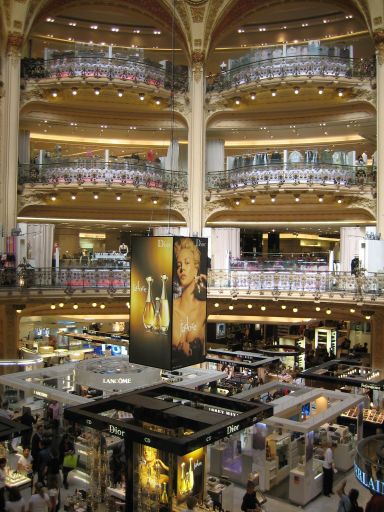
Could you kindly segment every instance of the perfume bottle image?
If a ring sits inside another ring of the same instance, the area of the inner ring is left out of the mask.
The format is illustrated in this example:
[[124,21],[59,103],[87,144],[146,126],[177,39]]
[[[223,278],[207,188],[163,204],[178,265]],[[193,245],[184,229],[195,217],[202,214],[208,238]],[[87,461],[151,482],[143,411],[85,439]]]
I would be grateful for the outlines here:
[[147,295],[143,313],[143,323],[146,330],[152,330],[154,323],[155,314],[155,310],[154,305],[152,299],[152,291],[151,286],[152,288],[153,278],[150,276],[148,276],[145,278],[148,284]]
[[160,331],[164,334],[168,332],[170,320],[169,303],[166,294],[166,282],[168,279],[167,275],[163,274],[161,275],[162,285],[162,289],[160,303]]
[[187,483],[186,479],[185,468],[185,462],[182,462],[181,464],[181,468],[180,487],[180,494],[186,494],[188,491]]
[[193,458],[190,458],[189,461],[189,469],[187,475],[187,484],[188,492],[192,491],[192,490],[194,486],[194,473],[192,465]]
[[161,323],[161,318],[160,307],[161,309],[160,303],[160,299],[161,298],[157,297],[155,299],[155,308],[153,326],[153,331],[158,332],[160,331]]
[[162,491],[160,497],[160,503],[164,504],[168,503],[167,485],[166,481],[165,483],[164,481],[162,484]]

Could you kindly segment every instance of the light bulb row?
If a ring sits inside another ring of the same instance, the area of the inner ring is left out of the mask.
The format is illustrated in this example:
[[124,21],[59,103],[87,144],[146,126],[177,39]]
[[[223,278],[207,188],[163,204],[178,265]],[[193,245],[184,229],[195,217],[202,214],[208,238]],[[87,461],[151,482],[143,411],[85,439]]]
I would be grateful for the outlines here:
[[[337,94],[339,97],[343,97],[345,92],[345,88],[337,88],[336,90]],[[233,98],[233,100],[236,105],[240,105],[242,100],[241,96],[237,96]],[[302,89],[298,86],[294,86],[293,89],[294,94],[296,95],[300,94],[301,90]],[[325,91],[325,89],[322,85],[317,88],[319,95],[323,95]],[[278,94],[278,90],[276,89],[270,89],[271,95],[272,97],[276,97]],[[252,101],[256,100],[257,94],[256,92],[255,92],[251,92],[249,96]]]
[[[73,96],[77,96],[79,92],[79,88],[77,87],[71,87],[71,92]],[[102,90],[100,87],[94,87],[93,91],[96,96],[98,96],[101,94]],[[51,96],[55,98],[59,96],[59,90],[57,89],[52,89],[51,92]],[[159,97],[154,97],[153,100],[156,105],[161,105],[162,99]],[[116,93],[117,93],[118,98],[119,96],[120,98],[124,96],[124,90],[122,89],[117,89]],[[144,101],[145,97],[145,93],[139,93],[138,95],[140,101]]]
[[[51,201],[55,202],[58,198],[58,194],[54,193],[53,192],[50,196]],[[70,196],[72,200],[76,200],[78,198],[78,194],[76,192],[72,192],[71,191]],[[100,197],[100,193],[94,190],[93,194],[93,198],[97,201]],[[157,197],[152,197],[151,200],[153,205],[157,205],[159,202],[159,198]],[[117,201],[121,201],[122,197],[122,193],[119,192],[115,194],[115,198]],[[139,195],[138,195],[136,199],[139,203],[143,201],[143,196]]]
[[[294,202],[298,203],[301,199],[301,194],[293,194]],[[271,193],[273,194],[269,194],[271,202],[275,203],[277,199],[277,194]],[[319,203],[323,203],[325,198],[326,197],[322,194],[321,194],[317,196],[318,200]],[[335,200],[337,204],[342,204],[343,202],[343,198],[339,196],[338,195],[335,199]],[[240,206],[241,202],[241,198],[234,198],[234,203],[236,206]],[[250,202],[253,204],[257,203],[256,202],[256,196],[250,196]]]

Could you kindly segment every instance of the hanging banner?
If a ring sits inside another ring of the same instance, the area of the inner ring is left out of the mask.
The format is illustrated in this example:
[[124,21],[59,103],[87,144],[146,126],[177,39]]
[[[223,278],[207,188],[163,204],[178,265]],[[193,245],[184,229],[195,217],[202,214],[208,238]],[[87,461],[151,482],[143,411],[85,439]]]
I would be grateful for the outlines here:
[[160,236],[156,237],[132,237],[131,275],[130,346],[129,350],[130,362],[170,370],[192,365],[203,361],[205,357],[207,278],[208,244],[206,238]]

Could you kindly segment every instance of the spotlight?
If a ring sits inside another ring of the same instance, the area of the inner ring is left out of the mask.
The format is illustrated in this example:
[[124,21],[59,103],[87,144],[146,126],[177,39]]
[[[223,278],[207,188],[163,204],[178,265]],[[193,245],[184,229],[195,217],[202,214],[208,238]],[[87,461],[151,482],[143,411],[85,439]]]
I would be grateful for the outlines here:
[[321,204],[324,200],[324,196],[323,195],[320,195],[318,196],[318,200]]
[[295,198],[295,202],[300,202],[300,195],[299,194],[295,194],[294,197]]
[[51,304],[50,308],[52,309],[50,310],[55,310],[56,309],[56,305],[55,304]]
[[333,311],[329,308],[327,308],[325,312],[326,312],[327,315],[330,315],[332,312]]
[[215,308],[218,308],[219,307],[219,303],[216,302],[214,305]]
[[98,192],[95,192],[94,191],[93,196],[95,200],[99,199],[99,195]]
[[100,96],[101,89],[99,87],[95,87],[94,90],[94,94],[98,96],[99,94]]
[[316,306],[315,310],[318,312],[322,311],[320,310],[322,309],[318,306]]
[[152,198],[152,203],[155,205],[159,204],[158,203],[158,198]]
[[343,203],[343,199],[340,197],[339,196],[336,200],[338,204],[342,204]]
[[101,303],[103,304],[100,304],[100,309],[105,309],[106,305],[105,307],[105,304]]
[[291,310],[295,313],[299,312],[298,311],[298,308],[296,307],[295,307]]
[[156,105],[160,105],[161,103],[161,99],[157,97],[158,98],[154,98],[154,101]]
[[57,89],[53,89],[51,92],[52,97],[56,98],[58,96],[58,92]]
[[275,194],[271,194],[270,197],[271,198],[271,202],[274,202],[272,203],[276,202],[276,196]]
[[254,92],[253,91],[250,95],[251,100],[255,100],[256,98],[256,93]]
[[93,302],[92,305],[93,308],[96,308],[97,307],[97,303],[95,302]]
[[144,93],[139,93],[139,97],[140,101],[144,101],[145,95]]
[[75,97],[78,93],[78,88],[76,87],[72,87],[71,89],[73,97],[74,95]]
[[250,199],[252,204],[255,204],[256,200],[256,197],[254,196],[253,195]]
[[337,92],[339,97],[343,97],[344,93],[344,89],[340,88],[336,90],[338,91]]
[[77,199],[77,195],[74,191],[72,194],[71,192],[71,198],[72,200],[76,200]]
[[235,201],[235,205],[238,206],[240,205],[240,199],[236,199]]
[[119,201],[121,200],[122,196],[122,194],[120,193],[116,193],[116,200]]
[[56,201],[57,197],[57,195],[55,194],[51,194],[51,201]]
[[271,91],[271,95],[274,97],[276,97],[277,93],[277,90],[276,89],[272,89]]
[[118,89],[117,92],[118,97],[122,97],[124,93],[122,89]]
[[248,309],[252,309],[253,305],[252,307],[252,304],[249,304],[247,305]]
[[365,318],[366,320],[370,320],[371,319],[371,315],[367,314],[366,313]]
[[73,309],[77,310],[79,307],[77,303],[73,304]]
[[263,305],[260,307],[261,311],[265,311],[266,310],[266,306],[264,305]]
[[324,87],[320,86],[318,88],[318,94],[321,95],[324,93]]
[[298,95],[300,92],[300,87],[296,86],[294,88],[294,94]]
[[282,304],[281,307],[282,310],[286,310],[287,306],[284,304]]
[[232,311],[234,308],[234,307],[231,303],[228,308],[230,308],[228,309]]
[[234,97],[234,101],[236,105],[240,105],[241,99],[240,97],[236,97],[235,99]]
[[354,308],[350,308],[350,313],[355,313],[355,309]]
[[137,202],[142,202],[142,197],[143,196],[139,195],[137,197]]
[[64,303],[62,302],[60,302],[59,305],[60,308],[63,308],[64,307]]

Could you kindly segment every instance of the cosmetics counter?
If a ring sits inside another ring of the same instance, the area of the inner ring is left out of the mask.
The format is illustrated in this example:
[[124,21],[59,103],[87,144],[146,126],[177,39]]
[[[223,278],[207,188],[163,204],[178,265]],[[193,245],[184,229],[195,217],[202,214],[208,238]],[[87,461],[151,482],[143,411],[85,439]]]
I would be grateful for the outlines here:
[[[209,476],[206,453],[207,447],[225,437],[231,438],[252,426],[256,422],[266,419],[272,412],[270,407],[204,393],[167,384],[160,384],[74,407],[67,408],[64,414],[67,419],[86,426],[94,432],[108,433],[121,439],[125,447],[125,460],[133,462],[120,466],[125,472],[112,486],[106,486],[105,494],[115,501],[115,510],[138,511],[157,510],[178,512],[185,509],[185,501],[188,495],[194,495],[199,503],[197,510],[235,510],[233,484],[223,477]],[[95,494],[91,479],[87,506],[95,509],[92,499]]]
[[[24,432],[25,432],[31,429],[16,421],[9,420],[3,416],[0,416],[0,457],[7,458],[8,451],[4,443],[11,440],[14,436],[17,436]],[[21,490],[32,485],[32,480],[22,473],[13,468],[6,466],[5,469],[6,476],[5,481],[6,486],[10,488],[17,488]]]
[[305,347],[294,346],[278,343],[280,344],[275,344],[268,348],[258,349],[258,352],[263,355],[270,357],[279,357],[281,361],[285,367],[288,371],[303,370],[305,369]]

